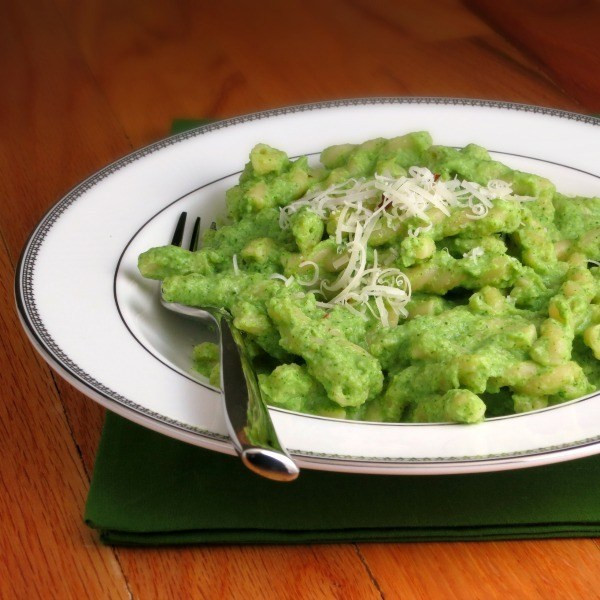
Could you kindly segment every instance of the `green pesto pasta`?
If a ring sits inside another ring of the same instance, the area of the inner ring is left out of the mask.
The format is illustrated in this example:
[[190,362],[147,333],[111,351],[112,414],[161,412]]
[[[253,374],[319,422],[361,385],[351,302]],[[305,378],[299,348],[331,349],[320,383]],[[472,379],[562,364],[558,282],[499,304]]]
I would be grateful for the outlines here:
[[[546,178],[514,170],[492,159],[484,148],[471,144],[461,149],[434,145],[428,132],[416,132],[390,139],[383,138],[325,148],[316,166],[303,157],[291,161],[285,152],[259,143],[253,150],[237,184],[226,193],[228,223],[205,234],[201,250],[193,252],[170,246],[149,249],[139,257],[139,270],[146,277],[162,280],[164,299],[193,306],[227,308],[251,347],[265,400],[272,406],[329,417],[390,422],[440,422],[477,423],[485,418],[532,411],[580,397],[600,388],[600,266],[600,198],[566,197]],[[196,347],[193,356],[197,371],[216,385],[219,379],[217,346],[205,343]]]

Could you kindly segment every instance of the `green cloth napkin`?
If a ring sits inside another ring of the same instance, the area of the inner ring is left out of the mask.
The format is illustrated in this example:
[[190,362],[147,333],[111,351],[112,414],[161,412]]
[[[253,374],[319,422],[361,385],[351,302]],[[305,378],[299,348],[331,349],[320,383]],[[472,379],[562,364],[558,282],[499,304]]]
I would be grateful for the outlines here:
[[[85,511],[86,524],[100,530],[102,542],[113,544],[148,545],[206,543],[303,543],[312,542],[474,540],[600,536],[600,456],[543,467],[486,474],[435,476],[368,476],[303,470],[297,482],[283,484],[264,480],[246,470],[237,458],[197,448],[146,429],[108,412]],[[179,132],[207,121],[176,120],[172,131]]]
[[600,458],[594,457],[539,468],[470,475],[424,476],[369,476],[304,470],[294,483],[279,483],[265,480],[248,471],[237,458],[194,447],[148,430],[108,412],[84,516],[87,524],[100,530],[104,543],[142,545],[206,543],[292,543],[358,541],[475,540],[596,536],[600,534]]

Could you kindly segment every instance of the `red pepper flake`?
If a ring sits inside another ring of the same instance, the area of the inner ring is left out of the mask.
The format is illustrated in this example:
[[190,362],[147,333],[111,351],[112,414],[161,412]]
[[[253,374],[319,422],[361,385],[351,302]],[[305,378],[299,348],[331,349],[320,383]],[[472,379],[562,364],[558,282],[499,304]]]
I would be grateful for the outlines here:
[[440,179],[440,175],[439,173],[435,173],[434,176],[434,181],[438,181],[439,177]]
[[321,318],[325,319],[330,317],[330,313],[327,313]]

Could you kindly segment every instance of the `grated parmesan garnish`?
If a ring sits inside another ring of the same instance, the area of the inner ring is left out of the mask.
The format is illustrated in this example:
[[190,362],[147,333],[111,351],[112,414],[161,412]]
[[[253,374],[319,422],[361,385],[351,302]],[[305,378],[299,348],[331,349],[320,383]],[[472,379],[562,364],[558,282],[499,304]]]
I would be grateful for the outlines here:
[[[415,237],[431,229],[434,225],[426,211],[435,208],[448,217],[453,208],[469,208],[468,219],[480,219],[485,217],[496,199],[528,201],[534,198],[513,195],[511,183],[500,180],[492,180],[485,186],[470,181],[454,179],[442,182],[428,168],[413,166],[408,169],[408,175],[397,178],[377,174],[371,179],[352,179],[332,185],[325,190],[308,194],[280,209],[280,226],[284,229],[289,228],[289,219],[296,212],[305,206],[326,221],[333,212],[337,218],[335,238],[340,256],[332,265],[337,269],[344,267],[337,279],[330,283],[326,280],[319,281],[318,264],[307,260],[299,266],[311,265],[316,269],[313,277],[302,284],[308,287],[319,284],[315,292],[324,295],[328,302],[318,302],[317,306],[328,308],[340,305],[367,320],[367,310],[385,326],[390,324],[391,313],[407,316],[406,305],[411,299],[411,286],[407,276],[399,269],[379,264],[375,250],[373,265],[369,266],[367,260],[368,241],[376,226],[383,225],[396,229],[407,219],[415,218],[423,224],[408,230],[408,236]],[[468,255],[476,259],[483,254],[483,248],[474,248]]]
[[270,279],[277,279],[283,281],[285,286],[289,287],[294,280],[294,276],[289,276],[291,277],[287,278],[283,275],[279,273],[275,273],[269,276]]
[[484,249],[481,247],[474,247],[468,252],[463,254],[463,258],[467,259],[471,258],[475,261],[480,257],[484,255],[485,253]]
[[314,272],[313,276],[310,280],[306,281],[298,281],[301,285],[310,287],[316,284],[319,280],[319,268],[318,264],[313,261],[307,260],[299,264],[300,268],[307,266],[311,266],[314,268]]

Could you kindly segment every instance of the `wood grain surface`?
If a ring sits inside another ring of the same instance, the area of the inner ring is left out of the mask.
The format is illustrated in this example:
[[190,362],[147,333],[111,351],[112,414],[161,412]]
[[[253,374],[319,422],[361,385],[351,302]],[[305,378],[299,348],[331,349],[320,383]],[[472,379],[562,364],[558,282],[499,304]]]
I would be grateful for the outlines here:
[[13,306],[12,283],[14,267],[27,236],[42,214],[73,185],[111,160],[167,134],[173,117],[222,117],[295,103],[337,98],[378,95],[442,95],[510,100],[585,112],[600,111],[599,3],[574,0],[472,0],[462,3],[456,0],[265,0],[173,1],[161,0],[3,0],[0,22],[0,73],[4,82],[0,97],[0,334],[1,338],[0,481],[0,598],[404,598],[600,598],[600,549],[595,539],[468,543],[354,544],[289,547],[206,547],[162,549],[114,549],[100,545],[95,534],[84,527],[81,517],[104,411],[52,373],[33,350],[19,326]]

